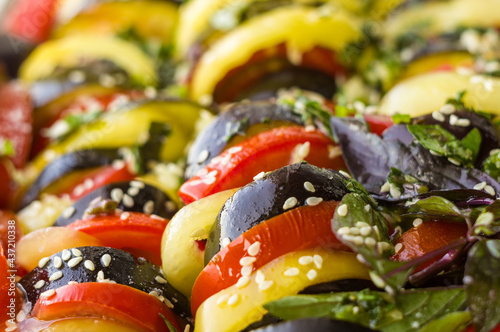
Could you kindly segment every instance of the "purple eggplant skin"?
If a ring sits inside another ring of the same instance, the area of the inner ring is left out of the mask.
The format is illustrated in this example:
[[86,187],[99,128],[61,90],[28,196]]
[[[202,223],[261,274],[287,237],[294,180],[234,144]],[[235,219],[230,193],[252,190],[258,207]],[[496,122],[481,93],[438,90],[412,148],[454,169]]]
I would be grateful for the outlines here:
[[[331,122],[332,128],[340,144],[345,162],[352,176],[357,180],[370,192],[379,195],[381,186],[385,183],[392,167],[399,169],[404,173],[411,175],[428,186],[430,190],[461,189],[473,188],[477,183],[484,182],[493,187],[498,196],[500,192],[500,184],[488,175],[475,168],[471,169],[462,168],[451,163],[444,157],[432,155],[429,151],[416,142],[405,143],[406,136],[402,135],[402,130],[396,134],[382,137],[369,133],[356,123],[360,120],[332,117]],[[392,139],[383,139],[390,136]]]
[[117,208],[123,211],[136,212],[145,212],[144,209],[145,204],[150,201],[154,203],[153,208],[148,214],[154,214],[166,219],[171,219],[177,210],[176,205],[166,193],[154,186],[143,183],[141,188],[134,187],[131,182],[127,181],[111,183],[96,189],[83,197],[73,204],[74,212],[69,218],[63,215],[59,216],[55,223],[55,226],[66,226],[82,218],[86,210],[91,202],[99,197],[103,199],[112,199],[111,193],[114,189],[118,189],[125,193],[131,190],[138,190],[137,194],[133,196],[133,206],[130,207],[124,204],[123,201],[118,202]]
[[345,321],[335,320],[324,318],[303,318],[299,319],[282,322],[254,330],[252,332],[302,332],[306,331],[323,332],[329,332],[333,331],[338,332],[369,332],[374,330],[357,324]]
[[187,180],[194,176],[198,171],[206,166],[213,158],[217,156],[224,150],[231,139],[237,135],[244,135],[250,126],[261,123],[277,121],[286,121],[300,125],[304,124],[300,116],[289,111],[289,110],[270,101],[256,101],[250,102],[249,101],[234,104],[222,113],[198,135],[189,151],[187,159],[187,165],[185,173],[185,179]]
[[[103,271],[105,279],[149,293],[155,291],[171,301],[175,307],[171,309],[182,317],[191,319],[189,300],[168,283],[158,282],[159,278],[165,279],[159,267],[142,258],[137,258],[127,252],[117,249],[106,247],[79,247],[68,250],[71,254],[68,260],[63,260],[63,251],[49,256],[50,260],[42,267],[37,267],[21,279],[18,283],[18,287],[26,295],[26,299],[31,305],[32,309],[41,293],[67,285],[69,281],[81,283],[98,281],[98,271]],[[70,267],[72,260],[78,258],[78,251],[83,259],[74,266]],[[107,254],[111,258],[108,266],[104,265],[102,257]],[[56,273],[62,273],[61,277],[51,282],[49,278]],[[90,269],[85,266],[86,261],[91,261],[94,269]],[[55,262],[60,260],[61,267],[54,266]],[[39,287],[40,280],[44,281],[43,285]]]
[[[234,195],[227,200],[221,209],[207,240],[205,255],[205,264],[222,249],[221,243],[225,237],[232,241],[249,229],[271,218],[286,212],[283,206],[286,200],[293,196],[298,200],[294,208],[306,205],[306,200],[310,197],[316,197],[321,198],[325,201],[340,201],[344,195],[349,192],[344,183],[347,179],[337,171],[317,167],[304,162],[286,166],[270,173],[238,190]],[[309,192],[304,185],[308,180],[314,186],[315,192]]]
[[365,289],[379,290],[373,283],[372,281],[364,279],[344,279],[312,285],[306,288],[299,292],[299,294],[319,294],[341,292],[350,292],[361,291]]
[[121,159],[121,157],[117,149],[91,149],[89,150],[82,150],[66,154],[56,159],[45,167],[33,184],[28,189],[21,202],[21,208],[26,206],[38,198],[41,192],[51,184],[63,176],[68,174],[74,171],[79,170],[107,165],[111,165],[114,160]]

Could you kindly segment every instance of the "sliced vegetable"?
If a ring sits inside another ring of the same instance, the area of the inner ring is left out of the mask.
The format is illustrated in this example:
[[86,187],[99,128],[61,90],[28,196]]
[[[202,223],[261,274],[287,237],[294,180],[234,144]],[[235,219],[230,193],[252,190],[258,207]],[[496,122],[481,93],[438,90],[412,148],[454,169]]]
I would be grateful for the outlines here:
[[368,332],[374,330],[353,323],[337,320],[333,320],[322,318],[304,318],[302,319],[298,319],[271,325],[267,327],[261,328],[253,331],[260,332],[299,332],[309,330],[309,331],[326,332],[330,331],[347,332]]

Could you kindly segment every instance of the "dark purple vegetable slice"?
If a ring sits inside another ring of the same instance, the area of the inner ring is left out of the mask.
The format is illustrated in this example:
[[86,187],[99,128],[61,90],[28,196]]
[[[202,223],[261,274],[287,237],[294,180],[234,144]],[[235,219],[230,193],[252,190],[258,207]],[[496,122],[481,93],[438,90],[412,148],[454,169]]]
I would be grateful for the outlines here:
[[375,331],[371,329],[351,322],[330,319],[326,318],[303,318],[279,323],[254,330],[256,332],[302,332],[306,331],[325,332],[329,332],[333,331],[340,332],[364,332]]

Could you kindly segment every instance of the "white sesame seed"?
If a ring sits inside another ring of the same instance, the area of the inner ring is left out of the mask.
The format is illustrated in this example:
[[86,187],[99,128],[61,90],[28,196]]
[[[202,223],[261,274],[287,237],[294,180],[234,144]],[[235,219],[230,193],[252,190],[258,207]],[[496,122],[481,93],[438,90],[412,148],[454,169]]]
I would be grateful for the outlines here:
[[190,324],[187,324],[185,327],[184,331],[182,332],[190,332]]
[[420,326],[420,324],[416,321],[415,321],[411,323],[411,327],[415,329],[419,328]]
[[100,282],[104,281],[105,280],[104,273],[102,270],[100,270],[97,275],[97,281]]
[[314,187],[311,182],[307,181],[305,183],[304,181],[304,186],[305,190],[310,191],[308,192],[312,192],[314,193],[316,191]]
[[173,309],[174,307],[173,303],[169,300],[165,298],[161,301],[164,302],[169,309]]
[[60,257],[56,256],[55,258],[54,256],[53,262],[53,266],[57,268],[60,268],[62,265],[62,259]]
[[470,120],[465,118],[462,118],[457,120],[456,126],[466,127],[470,126]]
[[250,278],[247,276],[243,276],[239,278],[236,284],[236,287],[239,289],[246,287],[249,283],[250,282]]
[[68,265],[70,268],[74,267],[80,263],[83,259],[83,257],[76,257],[74,258],[73,258],[68,261]]
[[60,279],[63,275],[62,271],[58,271],[54,273],[49,277],[49,281],[54,281]]
[[127,207],[132,207],[134,206],[134,202],[133,198],[126,194],[124,194],[123,199],[123,204]]
[[259,173],[253,177],[254,182],[255,181],[261,179],[265,176],[266,173],[263,171]]
[[122,169],[126,164],[123,160],[119,159],[112,161],[112,167],[117,170]]
[[343,204],[339,206],[337,210],[339,216],[340,215],[341,217],[345,217],[348,213],[348,206],[345,204]]
[[95,266],[93,262],[89,260],[85,260],[84,265],[85,268],[91,271],[94,271],[95,270]]
[[394,246],[395,252],[396,254],[400,252],[402,250],[403,246],[403,244],[402,243],[398,243]]
[[68,261],[71,257],[71,252],[69,250],[65,249],[64,249],[61,256],[64,261]]
[[241,266],[244,266],[252,264],[256,261],[256,258],[254,257],[249,256],[241,258],[239,262]]
[[251,274],[253,270],[253,264],[249,264],[251,265],[246,265],[242,267],[241,271],[241,275],[243,276],[247,276],[251,275]]
[[129,185],[136,188],[143,189],[145,186],[144,182],[135,180],[131,181],[130,181]]
[[35,285],[34,284],[35,289],[39,289],[43,287],[45,285],[45,281],[44,280],[41,280],[37,281]]
[[26,312],[24,310],[20,310],[16,317],[16,321],[19,322],[21,322],[25,320],[26,318]]
[[348,173],[344,171],[340,170],[339,169],[339,173],[345,177],[349,179],[351,179],[351,175]]
[[310,197],[306,199],[306,204],[310,206],[315,206],[319,204],[323,201],[323,198],[319,197]]
[[457,123],[459,118],[455,114],[451,114],[449,120],[449,124],[453,126],[455,126]]
[[120,214],[120,218],[121,220],[125,220],[129,218],[130,214],[129,212],[124,212]]
[[243,148],[240,146],[236,146],[232,147],[228,149],[228,153],[233,154],[237,153],[241,151],[242,151]]
[[224,248],[228,246],[231,242],[230,238],[226,237],[225,236],[222,240],[222,248]]
[[44,257],[40,259],[38,265],[39,268],[44,268],[46,264],[50,261],[50,258],[48,257]]
[[356,246],[361,246],[364,242],[364,238],[360,236],[356,236],[354,239],[354,241],[353,241]]
[[307,278],[310,280],[314,280],[317,276],[317,271],[313,269],[312,269],[307,272]]
[[101,258],[101,263],[104,267],[108,267],[111,261],[111,256],[108,254],[104,254]]
[[359,228],[355,226],[354,227],[350,227],[350,234],[353,235],[359,235],[360,233],[360,228]]
[[204,163],[208,158],[209,157],[209,153],[208,150],[204,149],[206,150],[202,150],[198,156],[197,161],[200,164]]
[[255,279],[257,283],[263,283],[261,282],[265,281],[265,276],[263,272],[259,270],[256,272],[256,276]]
[[76,248],[72,248],[74,249],[71,249],[71,251],[74,257],[75,256],[82,256],[82,254],[80,250]]
[[371,227],[368,223],[361,221],[360,221],[356,223],[356,227],[362,228],[363,227]]
[[260,283],[259,283],[258,287],[260,291],[265,291],[269,289],[274,283],[275,282],[271,280],[267,280]]
[[145,214],[151,214],[153,212],[154,208],[154,203],[151,199],[144,204],[143,210]]
[[290,209],[296,206],[297,202],[298,202],[296,198],[294,197],[290,197],[284,202],[283,207],[284,210]]
[[322,256],[315,254],[317,255],[314,255],[313,259],[315,264],[318,269],[321,269],[323,264],[323,260]]
[[94,186],[94,181],[91,179],[89,178],[84,181],[83,186],[86,190],[89,190],[93,188]]
[[292,163],[297,163],[303,160],[309,155],[310,149],[310,142],[306,141],[308,142],[301,144],[300,143],[296,145],[292,153]]
[[487,183],[483,181],[484,182],[481,182],[477,184],[473,187],[473,189],[478,190],[482,190],[486,187]]
[[390,194],[393,198],[397,199],[400,198],[401,194],[401,192],[395,185],[391,184],[390,185]]
[[488,185],[486,185],[484,189],[487,193],[493,196],[495,196],[496,193],[494,188],[492,186]]
[[364,240],[365,245],[371,248],[374,248],[377,242],[376,241],[376,240],[370,237],[366,238]]
[[433,111],[432,113],[432,117],[437,121],[441,122],[445,121],[445,116],[441,113],[438,111]]
[[369,212],[371,209],[371,207],[368,203],[367,206],[366,204],[364,208],[366,212]]
[[355,315],[359,313],[359,309],[360,310],[358,306],[354,306],[352,309],[353,314],[355,314]]
[[193,231],[190,235],[191,238],[202,238],[206,233],[204,228],[199,227],[194,230]]
[[230,295],[228,294],[224,294],[222,295],[217,299],[216,303],[220,306],[227,303],[227,302],[230,297]]
[[260,250],[261,244],[258,240],[251,245],[250,246],[247,250],[248,254],[251,256],[256,256],[259,252]]
[[456,110],[454,105],[450,104],[445,104],[440,108],[440,112],[447,115],[454,113],[455,111]]
[[463,283],[467,285],[472,284],[474,281],[473,277],[469,276],[464,276],[463,279]]
[[167,280],[160,276],[156,276],[155,279],[156,282],[162,284],[167,284]]
[[377,274],[374,272],[370,272],[369,274],[372,281],[375,285],[376,287],[380,288],[384,288],[386,284],[384,280]]
[[62,213],[62,216],[67,219],[71,217],[72,217],[76,210],[74,206],[70,206],[66,208],[65,208]]
[[449,162],[458,166],[462,165],[461,164],[459,160],[452,158],[448,158],[448,160]]
[[432,155],[437,156],[441,156],[441,154],[433,150],[429,150],[429,153]]
[[291,277],[297,276],[299,273],[300,272],[298,268],[292,267],[294,268],[289,268],[283,272],[284,276]]
[[388,242],[385,242],[383,241],[378,243],[378,247],[379,245],[382,251],[386,251],[390,250],[391,246]]
[[40,297],[43,297],[48,298],[54,295],[57,292],[53,289],[49,289],[51,290],[48,290],[40,294]]
[[305,127],[305,131],[307,132],[311,132],[315,131],[315,129],[314,125],[308,125]]
[[236,305],[239,300],[239,294],[234,294],[232,295],[231,295],[227,301],[227,303],[229,306],[233,306]]
[[130,187],[127,191],[127,193],[128,195],[133,197],[134,196],[138,195],[140,190],[139,188],[135,187]]
[[338,234],[342,236],[343,235],[349,235],[350,233],[350,227],[345,226],[340,228],[337,231]]
[[153,219],[164,221],[166,219],[162,217],[155,214],[151,214],[150,217]]
[[[17,324],[15,324],[10,326],[9,326],[4,329],[5,332],[12,332],[18,329]],[[9,322],[8,320],[7,322]]]
[[300,257],[298,261],[300,265],[307,265],[313,263],[314,260],[312,256],[304,256]]
[[420,218],[416,218],[415,220],[414,218],[413,225],[415,227],[417,227],[423,223],[423,220]]
[[115,188],[111,190],[110,195],[111,199],[116,202],[120,202],[121,201],[123,197],[123,193],[122,189],[118,188]]
[[155,296],[153,297],[159,298],[159,295],[157,291],[155,290],[151,291],[150,290],[149,295]]
[[370,227],[361,227],[360,229],[360,233],[361,235],[366,237],[367,236],[371,234],[372,230],[372,228]]

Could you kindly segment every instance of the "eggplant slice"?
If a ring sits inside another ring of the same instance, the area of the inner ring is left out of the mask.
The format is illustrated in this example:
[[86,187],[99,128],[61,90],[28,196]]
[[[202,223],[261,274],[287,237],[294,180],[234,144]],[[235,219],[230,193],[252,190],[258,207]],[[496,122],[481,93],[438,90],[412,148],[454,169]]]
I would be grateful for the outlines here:
[[254,330],[254,332],[301,332],[305,331],[326,332],[336,331],[337,332],[369,332],[374,330],[357,324],[345,321],[335,320],[324,318],[304,318],[278,323]]

